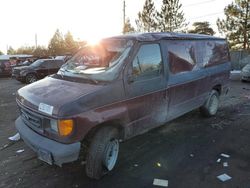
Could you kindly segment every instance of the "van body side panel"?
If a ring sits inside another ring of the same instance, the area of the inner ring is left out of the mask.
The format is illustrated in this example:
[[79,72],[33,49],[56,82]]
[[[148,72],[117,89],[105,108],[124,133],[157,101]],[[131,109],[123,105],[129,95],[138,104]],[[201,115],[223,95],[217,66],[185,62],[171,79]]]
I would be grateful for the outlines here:
[[231,67],[230,62],[227,62],[222,64],[210,67],[207,67],[206,69],[209,75],[208,87],[207,88],[211,90],[214,86],[219,85],[221,86],[222,92],[221,94],[225,94],[229,86],[229,81],[230,71]]
[[177,75],[173,75],[169,77],[168,87],[170,99],[169,100],[169,108],[168,119],[172,119],[192,110],[202,105],[204,101],[205,100],[203,95],[206,95],[206,93],[199,93],[197,92],[200,85],[204,80],[204,79],[200,74],[200,72],[195,73],[191,73],[187,72],[182,74]]

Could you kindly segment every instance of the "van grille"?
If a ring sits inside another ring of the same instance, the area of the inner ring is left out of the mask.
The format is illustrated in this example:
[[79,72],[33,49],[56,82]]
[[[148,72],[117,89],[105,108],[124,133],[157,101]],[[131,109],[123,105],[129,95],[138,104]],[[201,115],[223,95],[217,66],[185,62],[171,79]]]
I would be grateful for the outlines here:
[[21,108],[20,111],[22,119],[26,125],[27,125],[33,129],[34,129],[40,132],[43,130],[42,122],[42,117],[40,117],[36,114],[25,109]]

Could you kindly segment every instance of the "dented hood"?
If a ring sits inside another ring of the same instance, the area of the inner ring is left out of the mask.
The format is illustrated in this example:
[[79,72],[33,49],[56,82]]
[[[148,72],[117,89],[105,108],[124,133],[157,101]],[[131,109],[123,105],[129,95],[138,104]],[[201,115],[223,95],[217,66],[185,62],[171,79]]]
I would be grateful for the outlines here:
[[35,111],[38,111],[43,114],[48,115],[57,116],[59,111],[60,107],[67,103],[72,102],[80,97],[96,91],[103,87],[102,85],[94,85],[86,83],[73,82],[69,81],[62,80],[49,77],[46,78],[24,87],[18,90],[17,95],[17,102],[22,105],[27,107]]

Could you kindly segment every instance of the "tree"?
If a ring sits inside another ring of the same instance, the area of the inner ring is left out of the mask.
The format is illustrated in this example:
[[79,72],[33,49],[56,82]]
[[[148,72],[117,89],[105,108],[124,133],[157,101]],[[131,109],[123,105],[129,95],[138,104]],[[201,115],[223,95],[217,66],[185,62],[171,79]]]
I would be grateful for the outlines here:
[[146,0],[144,5],[143,8],[142,12],[139,12],[138,15],[138,19],[136,20],[137,30],[141,32],[151,32],[156,31],[157,26],[156,21],[156,16],[157,12],[155,8],[154,2],[151,0]]
[[10,45],[7,51],[8,56],[9,55],[13,55],[17,53],[16,52]]
[[34,49],[33,54],[34,56],[39,57],[44,57],[49,56],[49,53],[47,48],[43,46],[38,46],[38,47]]
[[160,31],[165,32],[170,32],[183,31],[184,27],[188,26],[187,25],[186,20],[185,20],[183,11],[181,10],[182,4],[178,2],[180,1],[178,0],[163,0],[160,12],[157,12],[157,17],[158,23],[157,21],[158,28]]
[[79,45],[78,42],[76,42],[73,38],[72,34],[68,31],[65,35],[64,39],[65,47],[65,52],[68,53],[73,54],[79,49]]
[[135,32],[135,28],[131,25],[130,20],[128,17],[125,22],[125,24],[123,28],[123,34],[134,32]]
[[21,47],[16,50],[16,54],[25,54],[32,55],[35,48],[33,45],[33,47],[29,46],[23,46]]
[[0,50],[0,55],[4,55],[5,54],[1,51]]
[[213,35],[215,34],[214,30],[211,28],[209,22],[205,21],[203,22],[194,22],[192,25],[194,28],[190,30],[188,30],[188,33],[195,33],[200,34]]
[[60,55],[64,55],[65,51],[65,46],[64,39],[62,35],[59,30],[60,29],[57,29],[50,41],[48,47],[48,48],[50,55],[55,56]]
[[231,48],[237,49],[238,48],[249,49],[250,31],[250,4],[249,0],[235,0],[234,2],[225,7],[224,12],[224,13],[226,17],[225,19],[217,19],[217,23],[218,29],[221,34],[225,34],[229,42]]

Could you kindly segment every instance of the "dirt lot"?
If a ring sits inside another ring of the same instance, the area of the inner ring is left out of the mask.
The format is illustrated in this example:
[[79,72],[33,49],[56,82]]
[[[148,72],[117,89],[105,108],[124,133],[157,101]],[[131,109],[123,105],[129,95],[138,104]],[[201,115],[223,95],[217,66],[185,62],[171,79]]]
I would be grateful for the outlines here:
[[[122,144],[118,164],[113,172],[104,177],[98,181],[91,180],[86,177],[84,171],[84,164],[79,161],[65,165],[62,168],[54,166],[50,166],[38,160],[33,151],[26,146],[23,141],[12,143],[7,138],[15,134],[14,121],[18,116],[18,112],[15,100],[15,92],[24,85],[14,80],[7,78],[0,78],[0,187],[108,187],[120,187],[128,188],[137,187],[154,187],[153,182],[154,178],[165,179],[169,181],[169,187],[199,188],[224,187],[241,188],[250,187],[250,83],[242,83],[238,81],[231,82],[231,88],[230,92],[227,96],[222,98],[220,109],[217,116],[212,118],[201,118],[198,109],[145,134],[132,139]],[[229,175],[233,178],[226,182],[221,182],[215,177],[224,173]],[[221,152],[230,155],[230,159],[220,157]],[[17,154],[16,151],[24,148],[24,152]],[[228,162],[229,167],[223,167],[223,162]],[[216,162],[219,157],[222,161],[219,163]]]

